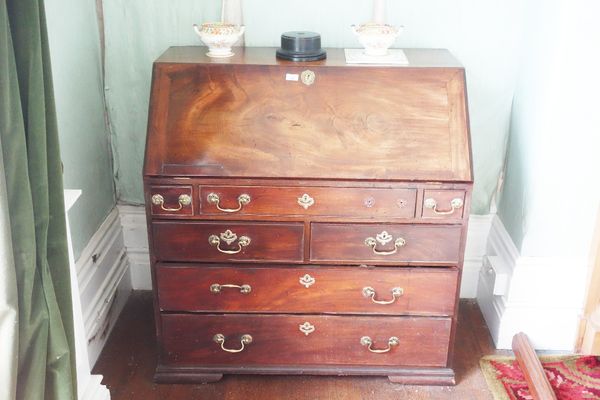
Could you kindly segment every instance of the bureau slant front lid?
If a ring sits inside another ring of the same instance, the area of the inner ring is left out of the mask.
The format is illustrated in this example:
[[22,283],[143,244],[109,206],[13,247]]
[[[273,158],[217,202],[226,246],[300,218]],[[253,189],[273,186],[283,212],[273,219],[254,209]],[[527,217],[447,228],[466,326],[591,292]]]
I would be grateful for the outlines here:
[[216,60],[206,57],[204,47],[171,48],[154,65],[145,166],[145,176],[175,176],[269,178],[454,181],[472,182],[464,70],[443,50],[406,50],[410,66],[381,66],[345,65],[341,49],[328,49],[328,59],[309,63],[294,63],[276,59],[274,49],[239,49],[232,59]]

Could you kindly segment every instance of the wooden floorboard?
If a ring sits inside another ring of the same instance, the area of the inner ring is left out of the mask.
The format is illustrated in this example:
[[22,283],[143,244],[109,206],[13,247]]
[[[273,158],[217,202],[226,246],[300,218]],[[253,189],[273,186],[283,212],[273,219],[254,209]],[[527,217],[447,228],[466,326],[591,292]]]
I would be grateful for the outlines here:
[[297,399],[350,400],[376,400],[397,399],[418,400],[455,399],[459,400],[474,399],[480,400],[492,399],[479,368],[479,360],[483,355],[496,354],[489,332],[478,306],[474,300],[461,300],[455,354],[455,368],[458,383],[455,387],[406,386],[390,383],[387,377],[325,377],[303,376],[225,376],[220,382],[201,385],[180,385],[156,384],[152,381],[156,360],[151,292],[134,292],[128,301],[92,373],[104,375],[103,383],[109,388],[113,400],[187,400],[206,399],[225,400],[280,399],[293,400]]

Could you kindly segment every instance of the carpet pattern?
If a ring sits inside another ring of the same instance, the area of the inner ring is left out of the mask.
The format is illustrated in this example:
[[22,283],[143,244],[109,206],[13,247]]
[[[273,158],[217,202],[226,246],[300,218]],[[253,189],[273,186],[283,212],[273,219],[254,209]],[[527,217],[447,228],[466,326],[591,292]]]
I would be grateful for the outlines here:
[[[563,356],[540,357],[545,372],[558,400],[600,399],[600,357],[592,356],[578,356],[571,355]],[[532,400],[527,384],[518,364],[514,357],[486,356],[480,360],[480,365],[488,385],[494,396],[494,400]]]

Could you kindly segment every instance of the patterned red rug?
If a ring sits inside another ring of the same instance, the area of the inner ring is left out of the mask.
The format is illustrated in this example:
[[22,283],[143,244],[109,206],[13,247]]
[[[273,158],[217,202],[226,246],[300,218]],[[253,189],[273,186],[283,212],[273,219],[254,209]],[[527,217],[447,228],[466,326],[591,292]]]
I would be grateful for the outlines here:
[[[600,399],[600,357],[592,356],[560,356],[540,357],[545,372],[558,400],[595,399]],[[514,357],[488,356],[481,359],[480,364],[487,383],[494,396],[494,400],[532,400],[531,396],[524,377]]]

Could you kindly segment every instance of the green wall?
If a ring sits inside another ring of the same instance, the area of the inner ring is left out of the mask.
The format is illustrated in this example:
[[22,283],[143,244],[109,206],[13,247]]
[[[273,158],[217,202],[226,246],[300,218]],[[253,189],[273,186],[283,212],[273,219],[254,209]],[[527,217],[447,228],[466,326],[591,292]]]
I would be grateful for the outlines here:
[[[504,161],[517,65],[515,54],[519,46],[522,22],[521,2],[517,0],[496,1],[488,0],[431,0],[416,2],[404,2],[388,0],[388,23],[405,26],[405,31],[396,43],[397,47],[449,48],[466,67],[476,182],[473,201],[473,213],[488,213]],[[141,176],[152,62],[170,45],[201,45],[192,30],[192,24],[218,19],[221,1],[209,0],[103,0],[106,30],[106,91],[116,151],[115,158],[116,185],[119,199],[125,202],[143,203]],[[368,21],[372,2],[363,0],[245,0],[244,7],[247,46],[278,46],[281,32],[291,30],[310,29],[321,33],[324,47],[360,47],[350,30],[350,24]]]
[[83,249],[115,204],[115,198],[108,130],[105,121],[99,33],[94,1],[68,0],[45,0],[57,114],[62,159],[64,166],[64,189],[82,189],[82,195],[69,213],[69,217],[75,257],[77,259]]
[[[590,171],[600,170],[597,153],[597,122],[589,122],[590,116],[597,119],[600,113],[572,101],[589,95],[590,77],[598,76],[599,65],[584,58],[594,46],[589,39],[600,35],[592,17],[600,11],[584,0],[556,1],[429,0],[421,2],[403,2],[388,0],[388,23],[405,26],[405,31],[396,43],[396,47],[438,47],[450,49],[466,67],[476,183],[473,202],[473,213],[488,213],[497,193],[499,178],[506,160],[504,180],[498,214],[518,248],[526,255],[544,254],[544,247],[558,235],[573,229],[570,213],[556,213],[556,179],[571,182],[568,192],[576,192],[587,199],[572,211],[582,220],[589,220],[597,193],[589,183],[598,179]],[[95,4],[91,1],[46,0],[48,25],[66,188],[83,189],[83,195],[69,214],[76,258],[115,203],[112,167],[114,163],[117,194],[122,202],[143,203],[141,172],[145,139],[152,61],[171,45],[200,45],[191,28],[191,24],[219,19],[220,0],[103,0],[106,42],[106,85],[102,83],[100,42]],[[245,0],[244,9],[247,46],[278,46],[280,32],[288,30],[310,29],[321,33],[325,47],[359,47],[348,26],[368,20],[371,2],[363,0]],[[113,135],[111,139],[104,117],[103,89],[106,95]],[[577,235],[567,235],[568,249],[583,248]],[[586,104],[590,107],[598,102],[591,98]],[[111,140],[114,148],[113,161],[110,154]],[[505,158],[509,130],[508,154]]]
[[591,49],[597,47],[600,30],[596,20],[600,10],[600,5],[584,1],[533,0],[528,2],[525,14],[527,23],[522,50],[517,56],[521,61],[512,112],[509,146],[504,187],[497,214],[522,255],[536,257],[563,257],[568,260],[564,267],[575,267],[575,259],[582,259],[584,266],[589,255],[592,235],[600,202],[600,134],[600,117],[597,94],[600,90],[600,57]]

